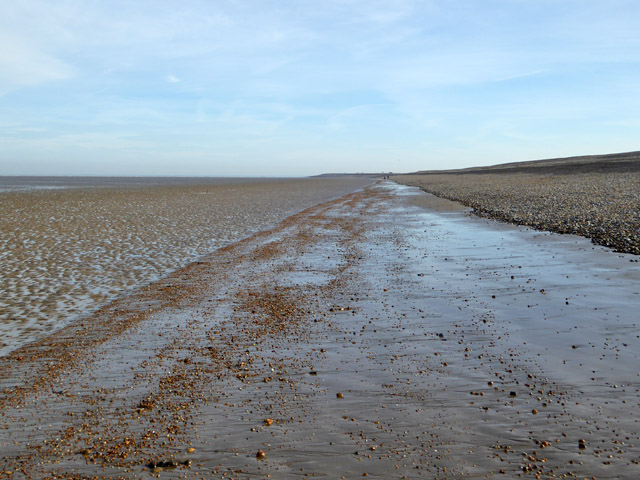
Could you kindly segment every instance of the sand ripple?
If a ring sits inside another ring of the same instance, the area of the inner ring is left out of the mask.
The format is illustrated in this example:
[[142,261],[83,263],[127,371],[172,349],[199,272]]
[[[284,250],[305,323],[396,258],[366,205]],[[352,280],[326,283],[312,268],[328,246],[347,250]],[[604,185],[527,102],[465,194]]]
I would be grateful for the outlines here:
[[190,184],[96,188],[50,189],[0,193],[0,252],[0,353],[4,353],[46,332],[61,326],[77,315],[86,313],[131,288],[154,280],[210,251],[274,224],[292,213],[346,193],[366,184],[370,180],[352,179],[251,180],[244,182]]

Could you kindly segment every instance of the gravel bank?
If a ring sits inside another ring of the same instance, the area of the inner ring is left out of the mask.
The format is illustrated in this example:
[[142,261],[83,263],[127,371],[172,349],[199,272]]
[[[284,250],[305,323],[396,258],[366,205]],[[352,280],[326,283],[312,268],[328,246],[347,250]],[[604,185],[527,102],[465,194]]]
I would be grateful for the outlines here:
[[293,215],[271,229],[222,248],[52,334],[0,358],[0,479],[258,479],[299,480],[303,478],[447,479],[586,478],[633,480],[640,478],[640,408],[637,385],[640,346],[635,311],[640,283],[640,268],[630,268],[626,258],[590,249],[587,241],[570,242],[520,229],[500,229],[465,217],[465,213],[437,214],[447,202],[388,181]]
[[633,153],[527,162],[461,170],[422,172],[391,177],[397,182],[418,187],[437,196],[457,201],[472,208],[476,214],[543,230],[580,235],[591,239],[594,243],[612,248],[616,251],[640,255],[640,152]]

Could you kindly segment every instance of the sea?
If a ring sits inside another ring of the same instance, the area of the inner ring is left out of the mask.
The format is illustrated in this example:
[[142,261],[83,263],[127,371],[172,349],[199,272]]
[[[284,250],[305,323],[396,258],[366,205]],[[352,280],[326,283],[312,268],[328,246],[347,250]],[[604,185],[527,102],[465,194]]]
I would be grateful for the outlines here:
[[343,177],[283,178],[21,177],[0,177],[0,357],[25,344],[48,334],[88,314],[117,297],[156,280],[210,252],[273,226],[294,213],[355,191],[374,182],[371,178],[347,176]]

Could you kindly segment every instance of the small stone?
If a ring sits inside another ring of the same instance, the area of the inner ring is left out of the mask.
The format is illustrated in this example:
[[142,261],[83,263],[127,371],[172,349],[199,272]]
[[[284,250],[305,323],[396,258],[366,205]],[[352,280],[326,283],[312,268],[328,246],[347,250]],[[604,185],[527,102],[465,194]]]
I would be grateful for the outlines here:
[[340,399],[344,398],[344,397],[343,393],[339,392],[336,395],[337,398]]
[[262,450],[259,450],[256,454],[256,458],[260,460],[266,458],[266,452]]
[[195,452],[195,448],[191,447],[190,446],[187,450],[187,453],[191,454],[191,453]]
[[271,418],[268,418],[264,420],[265,425],[267,426],[271,426],[274,422],[275,421]]

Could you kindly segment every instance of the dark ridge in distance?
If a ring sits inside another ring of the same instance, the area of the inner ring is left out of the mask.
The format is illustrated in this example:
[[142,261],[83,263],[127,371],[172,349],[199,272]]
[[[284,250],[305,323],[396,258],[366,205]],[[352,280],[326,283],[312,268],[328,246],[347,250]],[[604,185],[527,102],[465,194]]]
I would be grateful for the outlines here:
[[498,164],[490,166],[483,166],[460,169],[418,171],[413,173],[399,174],[402,175],[476,174],[525,173],[534,173],[538,174],[545,173],[562,175],[580,173],[610,173],[640,172],[640,151],[598,155],[578,156]]

